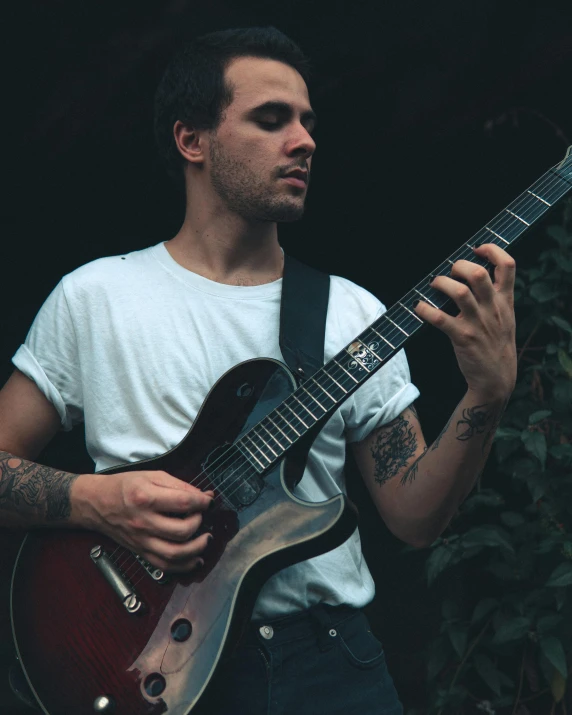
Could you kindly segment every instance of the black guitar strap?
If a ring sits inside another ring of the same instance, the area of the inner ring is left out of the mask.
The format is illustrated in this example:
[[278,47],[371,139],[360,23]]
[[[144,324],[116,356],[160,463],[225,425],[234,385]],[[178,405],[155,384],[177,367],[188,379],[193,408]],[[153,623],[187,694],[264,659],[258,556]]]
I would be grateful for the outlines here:
[[324,365],[324,346],[330,282],[330,276],[284,254],[284,265],[280,315],[280,324],[279,343],[283,358],[288,366],[300,381],[308,378]]

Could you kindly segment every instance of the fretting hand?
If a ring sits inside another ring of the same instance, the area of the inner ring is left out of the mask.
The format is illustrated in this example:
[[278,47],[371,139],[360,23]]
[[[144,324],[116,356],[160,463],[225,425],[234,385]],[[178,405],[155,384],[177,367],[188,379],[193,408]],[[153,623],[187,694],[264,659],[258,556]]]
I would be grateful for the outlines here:
[[[459,260],[452,266],[451,277],[437,276],[430,285],[454,300],[460,311],[459,315],[453,317],[423,301],[417,304],[415,311],[424,320],[447,334],[452,341],[459,366],[467,382],[468,388],[481,399],[506,398],[514,389],[517,367],[515,337],[514,297],[515,261],[501,248],[493,244],[484,244],[474,250],[476,255],[487,260],[495,266],[493,282],[486,268],[466,260]],[[466,284],[454,279],[462,279]]]

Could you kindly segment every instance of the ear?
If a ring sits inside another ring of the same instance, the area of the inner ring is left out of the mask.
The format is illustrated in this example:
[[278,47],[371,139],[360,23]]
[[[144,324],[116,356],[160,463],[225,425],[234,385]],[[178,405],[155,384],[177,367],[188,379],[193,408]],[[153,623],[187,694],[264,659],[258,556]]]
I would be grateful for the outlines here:
[[189,162],[193,164],[202,164],[205,158],[204,154],[203,137],[203,132],[187,126],[178,119],[173,128],[174,139],[178,150],[183,157]]

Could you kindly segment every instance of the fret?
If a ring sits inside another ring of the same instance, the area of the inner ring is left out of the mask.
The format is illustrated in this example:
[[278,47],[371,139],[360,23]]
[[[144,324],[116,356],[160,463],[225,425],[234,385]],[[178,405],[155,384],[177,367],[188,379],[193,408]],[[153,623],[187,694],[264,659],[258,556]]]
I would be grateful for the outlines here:
[[[499,234],[487,226],[485,226],[484,229],[489,232],[502,241],[507,245],[510,245],[510,242],[506,240]],[[513,212],[508,212],[511,213]]]
[[257,437],[265,444],[267,443],[263,440],[260,436],[256,434],[254,427],[252,430],[244,435],[242,439],[244,440],[248,438],[251,444],[255,447],[259,454],[260,454],[267,460],[270,465],[273,460],[266,454],[259,444],[256,443],[252,435],[254,434]]
[[[284,447],[283,446],[279,441],[266,427],[263,423],[262,421],[261,421],[258,426],[265,430],[268,434],[274,441],[279,446],[280,450],[284,451]],[[269,447],[276,457],[279,457],[280,455],[276,453],[274,449],[269,445],[266,445]]]
[[[572,156],[568,156],[559,167],[550,170],[447,258],[428,276],[384,314],[379,317],[347,346],[255,426],[236,443],[236,459],[248,469],[262,474],[312,427],[319,427],[326,421],[336,407],[346,399],[393,355],[425,322],[414,310],[419,298],[437,309],[450,303],[450,299],[430,286],[431,277],[450,275],[457,259],[467,259],[476,264],[490,267],[487,260],[473,253],[476,247],[491,241],[508,248],[561,198],[572,193]],[[303,402],[303,395],[307,395],[321,408],[318,414]],[[331,401],[329,409],[320,399],[315,386]],[[301,407],[307,415],[306,420],[295,410]],[[329,371],[340,370],[336,378]],[[288,419],[284,414],[286,409],[292,414]],[[301,426],[296,428],[294,418]]]
[[527,194],[528,193],[538,200],[545,204],[546,206],[550,207],[553,205],[535,193],[529,190],[527,190]]
[[370,325],[372,331],[374,332],[393,350],[397,350],[397,348],[388,340],[380,333],[374,328]]
[[[245,459],[247,463],[257,471],[258,471],[258,469],[254,463],[252,461],[249,456],[242,451],[241,446],[239,441],[237,441],[234,446],[237,447],[238,450],[241,456]],[[257,460],[263,470],[266,468]],[[254,459],[256,459],[253,454]]]
[[371,370],[367,368],[367,366],[362,361],[358,355],[355,355],[350,352],[347,348],[344,348],[345,352],[351,357],[353,362],[360,365],[367,373],[371,373]]
[[379,363],[383,363],[384,359],[380,356],[379,356],[371,345],[366,344],[366,342],[361,340],[359,342],[362,344],[365,349],[369,352],[377,359]]
[[294,393],[290,396],[290,397],[297,401],[313,418],[316,422],[319,419],[310,411],[308,407],[307,407],[298,399]]
[[529,228],[530,224],[530,223],[523,219],[523,218],[507,208],[505,211],[520,221]]
[[256,428],[253,428],[253,433],[257,438],[261,440],[266,447],[273,453],[275,457],[279,456],[271,446],[266,441],[261,435],[256,432]]
[[263,470],[266,469],[265,465],[263,465],[260,461],[252,452],[248,447],[247,445],[243,443],[242,445],[247,451],[258,463]]
[[[417,314],[408,308],[402,303],[398,301],[398,304],[402,307],[409,313],[417,320],[419,321],[419,323],[423,324],[424,322]],[[454,264],[450,261],[451,265],[453,265]]]
[[283,403],[286,408],[289,409],[290,412],[303,424],[306,429],[309,429],[309,426],[304,422],[300,416],[296,413],[285,403]]
[[320,407],[324,412],[325,414],[328,410],[308,391],[304,386],[301,386],[301,389],[309,395]]
[[293,444],[293,442],[279,426],[270,416],[271,415],[267,415],[266,418],[267,419],[273,424],[286,439],[290,444]]
[[401,327],[385,314],[381,317],[383,317],[387,320],[399,330],[407,337],[411,335],[408,333],[403,329]]
[[337,360],[333,359],[333,361],[357,384],[359,384],[359,381],[354,378],[342,365],[339,364]]
[[419,291],[416,288],[412,289],[426,301],[431,305],[436,308],[439,309],[437,305],[435,305],[432,301]]
[[335,405],[338,401],[323,387],[312,377],[311,380],[326,394],[332,401]]
[[334,377],[329,374],[325,368],[324,367],[323,373],[331,380],[346,394],[348,394],[348,390],[346,390]]
[[301,433],[297,431],[297,429],[278,411],[277,407],[274,412],[291,428],[299,438],[301,435]]

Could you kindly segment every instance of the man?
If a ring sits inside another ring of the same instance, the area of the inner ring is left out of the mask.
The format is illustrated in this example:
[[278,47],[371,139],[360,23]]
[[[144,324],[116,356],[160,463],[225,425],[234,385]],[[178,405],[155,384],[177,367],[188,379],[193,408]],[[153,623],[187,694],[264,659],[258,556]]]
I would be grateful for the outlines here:
[[[35,464],[33,460],[60,428],[85,421],[87,447],[98,469],[149,458],[174,447],[186,433],[212,383],[235,363],[257,356],[281,358],[277,340],[283,255],[277,239],[277,223],[302,217],[315,146],[312,136],[315,120],[306,85],[306,63],[299,49],[277,30],[256,28],[216,33],[197,39],[176,57],[161,81],[156,100],[156,135],[161,153],[173,175],[185,178],[186,214],[182,228],[171,241],[129,255],[100,259],[66,276],[43,305],[24,344],[13,358],[16,370],[0,393],[0,517],[5,527],[81,527],[103,532],[164,570],[182,572],[201,567],[209,535],[194,536],[213,497],[160,471],[74,475]],[[343,489],[343,459],[347,440],[381,517],[396,536],[417,548],[429,545],[442,532],[480,473],[504,406],[514,386],[516,373],[513,303],[514,261],[496,245],[483,245],[474,251],[495,266],[494,283],[485,269],[468,261],[456,261],[449,277],[437,277],[432,285],[455,301],[461,313],[454,318],[422,301],[415,307],[419,317],[445,332],[451,338],[468,390],[438,438],[428,449],[412,404],[419,391],[411,384],[404,353],[398,354],[347,401],[318,435],[297,494],[315,502]],[[362,558],[357,530],[340,548],[284,570],[268,581],[255,604],[253,626],[236,654],[222,666],[215,686],[198,710],[209,715],[354,712],[393,715],[402,712],[378,642],[372,637],[360,608],[373,598],[373,581]],[[332,276],[324,352],[328,360],[385,310],[376,298],[349,281]]]

